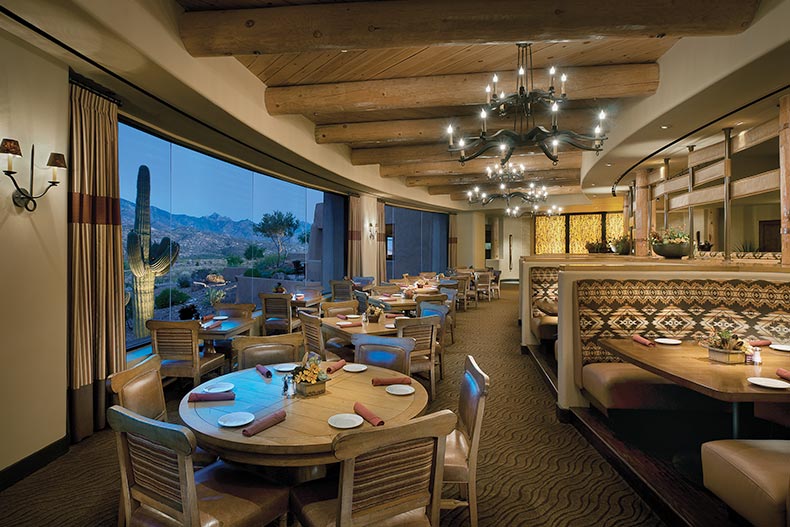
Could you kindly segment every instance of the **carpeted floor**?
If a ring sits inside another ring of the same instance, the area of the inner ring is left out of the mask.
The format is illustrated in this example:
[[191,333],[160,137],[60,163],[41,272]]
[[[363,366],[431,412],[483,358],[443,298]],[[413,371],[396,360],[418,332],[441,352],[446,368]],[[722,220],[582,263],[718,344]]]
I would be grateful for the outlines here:
[[[570,425],[558,423],[555,416],[555,402],[529,357],[520,353],[520,339],[517,318],[518,299],[516,287],[504,286],[501,299],[459,313],[456,344],[448,347],[445,357],[445,378],[438,386],[439,396],[428,409],[456,408],[459,378],[465,356],[470,353],[491,378],[491,391],[484,418],[478,473],[479,510],[480,526],[644,526],[661,525],[660,520],[611,467]],[[0,526],[115,526],[119,480],[114,439],[111,433],[105,430],[70,448],[69,453],[38,472],[0,493]],[[469,525],[466,508],[443,512],[441,525],[445,527]],[[167,390],[174,400],[179,396]]]

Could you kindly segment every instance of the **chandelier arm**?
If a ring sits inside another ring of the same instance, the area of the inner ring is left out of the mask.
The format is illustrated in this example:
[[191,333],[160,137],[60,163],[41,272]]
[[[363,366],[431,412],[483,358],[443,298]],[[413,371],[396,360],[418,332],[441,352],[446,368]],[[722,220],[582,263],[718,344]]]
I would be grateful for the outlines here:
[[559,157],[551,152],[545,142],[542,142],[538,144],[540,148],[546,156],[547,157],[556,165],[559,161]]

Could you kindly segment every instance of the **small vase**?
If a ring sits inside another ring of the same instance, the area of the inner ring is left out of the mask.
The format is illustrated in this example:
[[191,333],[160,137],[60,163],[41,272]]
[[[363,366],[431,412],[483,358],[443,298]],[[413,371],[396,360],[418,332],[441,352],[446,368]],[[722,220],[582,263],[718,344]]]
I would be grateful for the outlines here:
[[653,252],[668,259],[678,259],[688,255],[691,247],[689,242],[678,244],[652,244]]
[[368,318],[368,322],[373,323],[377,323],[379,322],[380,314],[378,315],[370,315],[369,313]]

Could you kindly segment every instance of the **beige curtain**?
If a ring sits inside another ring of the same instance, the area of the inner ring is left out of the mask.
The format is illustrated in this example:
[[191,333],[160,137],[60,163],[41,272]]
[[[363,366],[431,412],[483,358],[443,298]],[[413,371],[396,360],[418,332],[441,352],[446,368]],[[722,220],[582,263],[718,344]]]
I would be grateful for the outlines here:
[[347,254],[347,277],[362,276],[361,232],[362,234],[362,219],[361,200],[359,196],[349,196],[349,213],[347,245],[348,249]]
[[387,237],[385,213],[385,203],[381,201],[377,201],[377,223],[378,227],[377,242],[377,272],[379,283],[387,281],[386,262],[387,255],[386,242]]
[[77,442],[105,426],[106,397],[105,380],[108,375],[125,368],[126,362],[124,320],[123,258],[119,192],[118,157],[118,108],[115,103],[79,87],[71,85],[71,165],[69,216],[70,244],[69,426],[71,441]]
[[449,214],[448,239],[448,268],[454,269],[458,266],[457,257],[458,250],[457,249],[458,238],[457,229],[457,214]]

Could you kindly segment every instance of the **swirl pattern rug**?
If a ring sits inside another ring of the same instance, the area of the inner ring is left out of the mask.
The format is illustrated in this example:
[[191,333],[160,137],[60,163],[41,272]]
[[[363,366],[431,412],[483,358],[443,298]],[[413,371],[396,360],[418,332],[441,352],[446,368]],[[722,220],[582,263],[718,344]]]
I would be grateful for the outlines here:
[[[517,324],[518,292],[513,286],[503,285],[502,300],[485,301],[465,312],[459,312],[455,343],[445,350],[445,379],[438,384],[439,397],[428,406],[431,411],[445,408],[456,409],[460,376],[465,356],[471,353],[491,379],[491,390],[484,419],[478,470],[479,522],[480,527],[539,526],[655,526],[663,524],[651,510],[571,425],[559,423],[555,416],[555,402],[531,359],[520,353],[520,336]],[[0,493],[0,526],[111,526],[117,524],[119,478],[114,436],[103,430],[71,448],[69,453],[15,485]],[[469,526],[467,509],[442,511],[441,527]],[[170,410],[174,410],[186,386],[178,390],[167,389]],[[448,486],[445,496],[457,497],[457,490]]]

